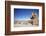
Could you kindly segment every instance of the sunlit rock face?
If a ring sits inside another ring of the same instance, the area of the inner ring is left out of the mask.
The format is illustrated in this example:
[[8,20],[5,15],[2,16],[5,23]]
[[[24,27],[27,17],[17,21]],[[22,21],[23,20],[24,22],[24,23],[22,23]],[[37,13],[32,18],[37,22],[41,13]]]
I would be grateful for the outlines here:
[[32,19],[33,25],[38,25],[38,18],[36,14],[36,13],[33,12],[32,15]]

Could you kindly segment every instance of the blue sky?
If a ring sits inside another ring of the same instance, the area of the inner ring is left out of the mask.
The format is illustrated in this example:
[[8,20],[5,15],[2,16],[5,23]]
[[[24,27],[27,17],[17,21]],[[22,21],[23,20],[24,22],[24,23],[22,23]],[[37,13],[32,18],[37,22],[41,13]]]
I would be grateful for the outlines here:
[[14,8],[14,19],[20,19],[18,20],[22,19],[25,20],[23,19],[27,19],[31,17],[32,16],[32,12],[37,13],[35,14],[39,15],[39,9],[26,9]]

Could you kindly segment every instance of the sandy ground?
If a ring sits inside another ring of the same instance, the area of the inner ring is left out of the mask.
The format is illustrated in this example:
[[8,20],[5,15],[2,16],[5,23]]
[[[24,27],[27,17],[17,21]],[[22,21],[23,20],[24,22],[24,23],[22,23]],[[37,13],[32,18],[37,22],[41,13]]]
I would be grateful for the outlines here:
[[18,27],[29,27],[33,25],[29,23],[27,24],[16,24],[13,26]]
[[14,27],[28,27],[35,26],[37,25],[32,25],[32,24],[28,22],[30,21],[17,21],[14,25]]

